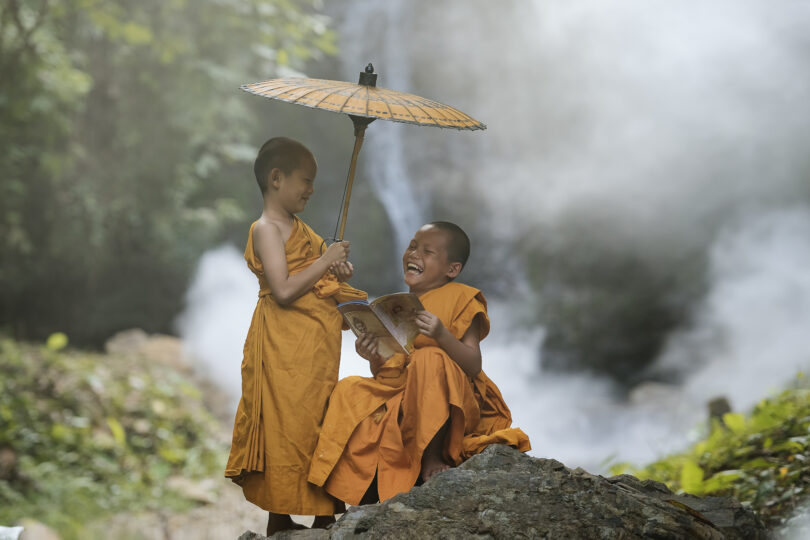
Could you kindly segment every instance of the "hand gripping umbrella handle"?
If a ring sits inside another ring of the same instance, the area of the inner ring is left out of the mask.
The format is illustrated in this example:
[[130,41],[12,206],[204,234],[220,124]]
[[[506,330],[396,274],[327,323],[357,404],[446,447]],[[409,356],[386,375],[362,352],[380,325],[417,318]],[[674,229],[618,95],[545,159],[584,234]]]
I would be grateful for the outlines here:
[[355,171],[357,158],[363,143],[365,131],[367,127],[375,118],[372,118],[349,115],[353,122],[354,126],[355,142],[347,178],[344,194],[343,207],[339,225],[339,232],[336,237],[336,241],[343,241],[349,205]]

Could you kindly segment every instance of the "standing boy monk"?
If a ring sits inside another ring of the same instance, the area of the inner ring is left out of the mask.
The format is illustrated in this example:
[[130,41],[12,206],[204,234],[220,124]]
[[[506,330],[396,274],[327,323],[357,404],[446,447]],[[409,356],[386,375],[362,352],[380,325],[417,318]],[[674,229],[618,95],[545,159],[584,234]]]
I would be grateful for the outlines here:
[[264,200],[263,214],[250,228],[245,254],[248,267],[259,279],[259,297],[245,343],[242,367],[242,395],[235,418],[232,446],[225,474],[243,488],[246,499],[269,512],[267,534],[298,527],[290,518],[290,514],[317,516],[312,527],[323,527],[334,521],[334,514],[342,510],[342,505],[322,489],[307,482],[307,475],[328,399],[338,377],[342,321],[336,306],[337,302],[365,298],[366,294],[343,283],[354,273],[348,260],[349,242],[337,242],[325,249],[322,238],[294,215],[303,211],[312,192],[317,166],[313,155],[302,143],[278,136],[269,140],[260,149],[253,168]]
[[[483,450],[487,445],[495,443],[509,444],[524,452],[530,448],[528,438],[520,429],[511,428],[511,415],[498,389],[481,370],[480,340],[488,334],[489,324],[484,296],[476,289],[453,281],[469,256],[469,238],[456,224],[435,221],[418,229],[402,259],[405,281],[411,292],[417,294],[425,308],[415,319],[421,333],[414,342],[415,349],[408,357],[398,353],[385,360],[378,352],[377,339],[369,335],[358,337],[356,351],[370,362],[373,378],[351,377],[341,380],[333,392],[312,462],[309,480],[349,504],[385,500],[414,486],[419,479],[425,480]],[[376,494],[372,488],[376,476]]]

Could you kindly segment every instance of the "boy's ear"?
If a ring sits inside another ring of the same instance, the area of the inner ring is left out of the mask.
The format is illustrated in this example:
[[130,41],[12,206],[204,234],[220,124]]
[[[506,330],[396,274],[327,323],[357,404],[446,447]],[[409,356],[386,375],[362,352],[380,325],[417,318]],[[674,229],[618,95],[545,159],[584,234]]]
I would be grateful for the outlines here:
[[268,184],[278,188],[281,180],[282,172],[279,168],[274,168],[269,172]]
[[460,262],[451,262],[450,267],[446,275],[448,278],[453,279],[458,276],[461,271],[463,266]]

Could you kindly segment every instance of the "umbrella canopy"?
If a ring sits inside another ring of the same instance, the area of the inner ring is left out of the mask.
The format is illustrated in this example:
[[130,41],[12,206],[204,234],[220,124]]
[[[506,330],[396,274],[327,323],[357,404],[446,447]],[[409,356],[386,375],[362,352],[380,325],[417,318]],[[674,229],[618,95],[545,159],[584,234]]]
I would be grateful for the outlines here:
[[333,112],[348,114],[354,123],[355,141],[344,194],[343,211],[335,235],[335,241],[343,239],[356,162],[363,140],[366,127],[376,119],[381,119],[417,125],[464,130],[482,130],[487,128],[484,124],[453,107],[415,95],[388,89],[376,87],[376,76],[372,65],[368,64],[357,84],[341,81],[301,78],[283,78],[242,85],[240,89],[261,96]]
[[287,102],[325,110],[368,118],[382,119],[411,124],[466,130],[487,129],[484,124],[453,107],[415,95],[374,86],[338,81],[298,78],[284,78],[243,85],[241,89],[255,94]]

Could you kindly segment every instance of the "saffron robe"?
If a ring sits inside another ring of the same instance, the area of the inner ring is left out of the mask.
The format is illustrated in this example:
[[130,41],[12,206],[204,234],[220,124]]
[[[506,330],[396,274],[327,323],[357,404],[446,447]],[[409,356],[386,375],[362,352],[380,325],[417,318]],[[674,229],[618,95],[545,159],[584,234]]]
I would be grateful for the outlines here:
[[[376,474],[379,499],[383,501],[412,488],[420,477],[422,455],[428,444],[449,418],[450,422],[442,455],[447,462],[456,465],[494,443],[508,444],[522,451],[530,450],[529,438],[519,429],[511,427],[511,415],[497,387],[482,371],[471,379],[433,339],[420,334],[415,341],[415,349],[407,358],[403,353],[390,357],[375,377],[348,377],[339,381],[332,395],[310,469],[309,481],[324,488],[332,495],[350,504],[359,504]],[[477,316],[482,340],[489,332],[486,302],[480,291],[463,284],[452,282],[419,296],[425,309],[438,317],[455,338],[460,339]]]
[[[326,273],[312,289],[288,305],[282,306],[274,300],[264,273],[261,261],[253,252],[253,223],[251,227],[244,256],[251,271],[257,276],[260,288],[259,297],[245,341],[242,366],[242,394],[235,417],[232,444],[225,475],[241,486],[247,500],[268,511],[279,514],[328,515],[343,511],[343,505],[330,496],[320,487],[308,483],[306,479],[329,397],[337,381],[340,355],[342,319],[336,307],[338,302],[367,297],[365,293],[338,281],[332,274]],[[296,217],[290,235],[284,246],[289,273],[294,274],[306,268],[320,256],[324,248],[322,238]]]

